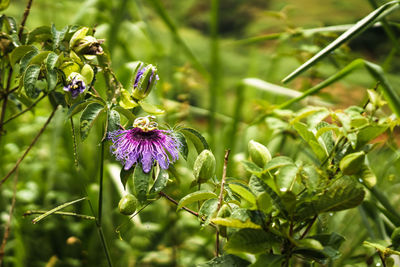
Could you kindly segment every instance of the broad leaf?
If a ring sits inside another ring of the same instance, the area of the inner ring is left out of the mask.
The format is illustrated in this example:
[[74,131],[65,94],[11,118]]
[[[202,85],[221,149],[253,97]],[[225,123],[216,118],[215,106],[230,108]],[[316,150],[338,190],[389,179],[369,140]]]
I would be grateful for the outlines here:
[[124,187],[125,188],[126,188],[126,184],[129,178],[132,174],[134,171],[134,167],[132,167],[128,170],[123,169],[125,168],[121,168],[120,174],[120,178],[121,182]]
[[144,101],[140,101],[139,104],[142,109],[146,112],[150,114],[156,115],[160,115],[164,113],[165,111],[161,109],[156,106]]
[[247,201],[254,205],[256,204],[256,199],[254,195],[249,188],[245,185],[238,183],[230,183],[228,186],[237,194]]
[[188,194],[179,201],[177,208],[177,210],[181,209],[182,207],[190,204],[195,202],[209,199],[213,198],[217,198],[217,196],[214,192],[202,190]]
[[114,110],[110,110],[108,113],[108,117],[107,132],[111,132],[120,129],[120,116],[118,112]]
[[84,140],[86,139],[91,129],[101,113],[105,111],[105,107],[102,105],[98,103],[92,103],[87,106],[83,112],[80,119],[80,129],[81,139]]
[[182,133],[178,132],[174,134],[176,135],[175,136],[178,140],[180,144],[180,152],[184,159],[187,160],[188,155],[189,151],[187,142],[185,137]]
[[35,86],[40,72],[40,66],[38,65],[31,65],[26,69],[23,80],[23,84],[25,89],[26,95],[31,98],[35,98],[39,95],[39,91],[38,90]]
[[238,219],[230,218],[213,218],[215,219],[211,219],[211,222],[218,225],[230,227],[235,228],[246,228],[257,229],[261,229],[261,226],[252,222],[250,219],[244,222]]
[[10,61],[11,65],[15,65],[16,63],[20,61],[21,58],[29,52],[32,51],[38,51],[38,50],[35,46],[31,45],[21,45],[13,50],[10,55]]
[[162,190],[164,189],[167,184],[169,177],[169,175],[167,171],[163,169],[160,169],[160,171],[152,187],[151,188],[149,193],[151,194],[158,193]]
[[224,248],[227,252],[236,253],[250,253],[255,254],[265,252],[272,247],[273,243],[277,241],[274,235],[263,230],[259,229],[240,229],[240,230],[232,234],[229,239]]
[[317,157],[322,161],[329,153],[320,145],[318,141],[314,135],[307,127],[304,123],[296,122],[293,126],[295,129],[304,140],[311,148]]
[[184,134],[186,138],[190,140],[194,145],[198,153],[200,153],[205,149],[209,149],[209,146],[207,142],[203,136],[196,130],[191,128],[184,128],[180,129],[180,132]]
[[145,173],[142,168],[142,164],[136,164],[136,166],[133,174],[134,188],[135,195],[139,201],[143,204],[147,199],[147,195],[149,187],[149,184],[151,176],[151,170],[149,173]]
[[64,39],[66,32],[67,34],[68,26],[66,26],[61,30],[59,31],[56,29],[54,24],[53,23],[51,27],[51,31],[53,42],[53,49],[55,49],[59,48],[61,41]]
[[208,262],[203,264],[197,265],[197,267],[245,267],[247,266],[251,263],[235,255],[227,254],[229,255],[224,255],[213,259]]
[[217,198],[213,198],[205,201],[204,202],[200,208],[199,213],[199,217],[205,217],[204,225],[208,225],[211,219],[212,218],[216,216],[216,214],[218,207],[219,201]]
[[274,170],[274,169],[289,165],[293,165],[293,161],[291,158],[283,156],[277,156],[279,157],[272,158],[264,167],[264,172],[266,172]]

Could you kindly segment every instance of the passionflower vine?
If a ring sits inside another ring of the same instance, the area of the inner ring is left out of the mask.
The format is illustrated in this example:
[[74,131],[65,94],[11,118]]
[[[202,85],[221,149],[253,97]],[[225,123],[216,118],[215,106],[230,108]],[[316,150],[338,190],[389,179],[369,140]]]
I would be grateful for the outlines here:
[[67,92],[70,92],[72,98],[75,99],[79,95],[85,91],[86,87],[86,86],[83,80],[79,76],[81,75],[76,75],[72,77],[67,85],[68,86],[64,86],[63,90]]
[[124,164],[124,169],[126,170],[130,169],[133,165],[140,162],[145,173],[149,173],[155,162],[157,162],[162,169],[168,169],[169,164],[177,160],[180,146],[180,142],[174,136],[171,131],[163,130],[158,130],[156,122],[152,121],[153,116],[149,116],[145,117],[140,117],[135,120],[132,129],[124,130],[118,130],[111,132],[108,136],[112,143],[111,150],[117,159]]
[[145,98],[146,98],[156,84],[159,79],[159,77],[157,74],[157,68],[154,66],[150,64],[146,65],[142,62],[140,62],[137,66],[135,72],[135,79],[133,82],[133,88],[132,95],[134,99],[141,100]]

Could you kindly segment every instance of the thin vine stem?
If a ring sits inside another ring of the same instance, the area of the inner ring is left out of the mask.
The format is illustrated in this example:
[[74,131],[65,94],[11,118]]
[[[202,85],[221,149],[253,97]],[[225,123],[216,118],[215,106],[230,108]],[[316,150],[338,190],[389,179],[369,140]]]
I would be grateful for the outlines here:
[[24,153],[17,161],[13,168],[1,179],[0,183],[0,187],[11,175],[13,173],[18,169],[18,167],[23,160],[35,144],[43,133],[54,116],[57,110],[57,108],[54,108],[51,114],[43,126],[33,140]]
[[101,225],[102,219],[102,211],[103,193],[103,185],[104,167],[104,141],[102,141],[101,144],[100,166],[100,170],[99,189],[98,208],[98,214],[97,219],[99,224]]

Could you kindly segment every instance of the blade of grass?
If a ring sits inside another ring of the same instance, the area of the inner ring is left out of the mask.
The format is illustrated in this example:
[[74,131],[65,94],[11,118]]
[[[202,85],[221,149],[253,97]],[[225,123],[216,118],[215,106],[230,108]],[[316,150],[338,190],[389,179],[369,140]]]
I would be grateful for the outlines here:
[[32,220],[32,223],[36,224],[37,223],[48,216],[66,207],[76,203],[84,200],[88,198],[86,197],[84,197],[82,198],[68,202],[54,208],[39,216]]
[[[210,147],[214,149],[215,141],[215,129],[216,123],[215,116],[217,107],[223,102],[217,101],[221,98],[222,94],[220,83],[220,67],[219,52],[218,29],[218,20],[219,13],[218,15],[219,0],[211,0],[210,23],[211,38],[210,43],[210,61],[211,75],[209,85],[209,99],[210,107],[209,105],[210,112],[209,119],[208,132],[210,140]],[[223,107],[219,107],[223,110]]]
[[183,51],[188,57],[191,61],[193,65],[205,78],[209,79],[210,74],[208,72],[205,68],[199,61],[188,46],[187,45],[179,34],[177,28],[165,9],[160,1],[161,0],[150,0],[147,2],[151,3],[154,8],[154,9],[168,28],[176,41],[176,42],[180,44],[183,49]]
[[393,7],[399,4],[399,1],[391,1],[381,6],[356,23],[356,24],[341,35],[331,43],[299,67],[283,79],[282,82],[286,83],[293,79],[314,65],[320,60],[326,56],[344,43],[353,38],[365,30],[372,26],[375,21],[379,18],[383,18],[379,15],[383,14],[388,15],[388,10],[392,11],[394,10],[389,8]]

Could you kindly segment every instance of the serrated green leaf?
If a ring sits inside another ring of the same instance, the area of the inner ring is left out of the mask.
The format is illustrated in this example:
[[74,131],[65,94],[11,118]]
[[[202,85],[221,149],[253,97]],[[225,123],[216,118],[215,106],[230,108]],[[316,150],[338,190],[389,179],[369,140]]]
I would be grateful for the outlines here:
[[324,158],[328,156],[329,153],[320,145],[318,141],[314,135],[307,127],[304,123],[297,122],[292,125],[295,129],[304,140],[311,148],[320,161],[324,160]]
[[81,116],[80,121],[80,129],[81,139],[84,140],[86,139],[89,133],[95,122],[101,113],[105,111],[105,107],[101,104],[97,103],[91,103],[86,107]]
[[224,255],[213,259],[208,262],[203,264],[197,265],[197,267],[245,267],[247,266],[251,263],[235,255],[233,255],[227,254],[229,255]]
[[27,53],[21,58],[20,65],[20,74],[24,73],[29,64],[29,63],[32,59],[34,57],[38,54],[38,51],[36,50],[32,50]]
[[161,109],[156,106],[151,104],[144,101],[139,101],[139,104],[142,109],[146,112],[150,114],[156,115],[160,115],[164,113],[165,111]]
[[254,163],[246,160],[241,161],[241,162],[246,170],[252,174],[257,175],[261,174],[263,171],[263,169],[258,166]]
[[36,28],[30,32],[29,32],[27,40],[28,45],[29,44],[31,44],[35,42],[42,42],[51,39],[51,28],[48,26],[41,26],[37,28]]
[[134,167],[132,167],[128,170],[123,169],[125,168],[121,168],[120,174],[120,178],[122,185],[123,183],[124,189],[126,186],[126,184],[129,178],[132,174],[134,171]]
[[189,151],[187,142],[185,137],[182,133],[178,132],[176,132],[175,135],[181,145],[180,148],[180,152],[184,159],[187,160],[188,155]]
[[266,172],[274,170],[274,169],[284,167],[282,166],[292,165],[294,164],[292,159],[288,157],[283,156],[279,156],[274,158],[273,158],[264,166],[264,170],[262,171]]
[[114,110],[110,110],[108,113],[108,117],[107,132],[112,132],[116,130],[120,129],[120,116],[118,112]]
[[201,206],[199,212],[199,217],[205,217],[204,225],[208,225],[210,222],[211,218],[215,217],[217,212],[219,201],[217,198],[212,198],[214,199],[209,199],[205,201],[204,202]]
[[36,82],[37,82],[40,71],[40,66],[38,65],[30,65],[26,70],[24,74],[23,83],[25,90],[27,96],[31,98],[36,98],[39,94],[39,93],[35,86]]
[[53,48],[54,50],[58,48],[59,48],[61,41],[64,39],[66,32],[67,34],[68,26],[65,26],[62,30],[58,31],[53,23],[51,27],[51,31],[53,42]]
[[167,171],[163,169],[160,169],[160,171],[152,187],[151,188],[149,193],[151,194],[158,193],[162,190],[164,189],[167,184],[169,177],[169,175]]
[[244,253],[242,252],[256,254],[264,252],[271,248],[273,244],[276,240],[272,234],[267,232],[263,230],[253,229],[241,229],[231,235],[229,239],[224,248],[227,252],[236,253]]
[[11,52],[10,57],[10,61],[11,65],[15,65],[16,63],[20,61],[21,58],[29,52],[32,51],[37,51],[38,53],[38,49],[35,46],[31,45],[22,45],[18,47],[17,47]]
[[143,204],[147,199],[147,195],[149,188],[149,184],[151,176],[151,170],[149,173],[145,173],[142,168],[142,164],[137,164],[136,166],[133,174],[134,188],[135,195],[139,201]]
[[213,192],[204,190],[200,190],[189,194],[182,198],[179,202],[177,206],[177,210],[181,209],[182,207],[190,204],[195,202],[209,199],[213,198],[217,198],[217,195]]
[[203,136],[196,130],[192,128],[184,128],[180,129],[180,132],[184,134],[186,138],[190,140],[194,145],[198,153],[200,153],[205,149],[209,149],[209,146],[207,142]]
[[295,218],[304,218],[314,216],[321,213],[332,211],[339,211],[348,209],[353,208],[361,204],[365,196],[365,192],[354,179],[346,176],[338,179],[329,186],[325,191],[318,194],[318,197],[315,197],[311,200],[300,203],[296,209]]
[[256,205],[256,198],[249,188],[245,185],[238,183],[230,183],[228,186],[237,194],[247,201],[254,205]]
[[117,106],[113,109],[115,110],[125,117],[126,118],[128,119],[127,125],[129,125],[129,126],[133,124],[133,123],[136,118],[135,116],[131,111],[124,108],[120,106]]
[[252,222],[251,221],[250,219],[244,222],[240,221],[242,220],[231,218],[214,218],[210,220],[212,221],[211,222],[217,225],[225,226],[235,228],[246,228],[257,229],[261,229],[261,226]]

